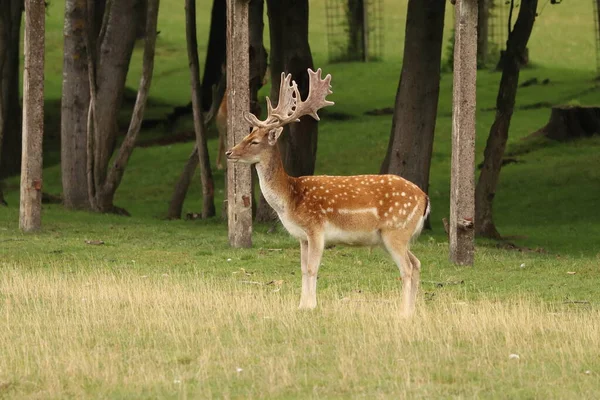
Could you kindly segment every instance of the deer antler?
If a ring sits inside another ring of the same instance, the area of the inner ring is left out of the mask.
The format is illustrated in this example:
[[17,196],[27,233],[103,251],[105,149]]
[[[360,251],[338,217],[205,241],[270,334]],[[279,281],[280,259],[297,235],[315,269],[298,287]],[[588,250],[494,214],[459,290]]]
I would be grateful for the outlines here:
[[321,70],[320,68],[315,72],[308,68],[309,80],[309,93],[306,100],[302,102],[296,82],[292,80],[291,73],[286,76],[282,72],[279,94],[279,99],[277,107],[273,108],[270,100],[267,96],[267,105],[268,115],[266,120],[262,121],[252,114],[246,114],[245,119],[253,126],[267,128],[281,127],[291,122],[298,122],[300,117],[305,115],[309,115],[315,119],[320,120],[317,111],[321,108],[333,105],[334,102],[326,100],[326,96],[332,93],[330,82],[332,77],[329,73],[323,80],[321,77]]

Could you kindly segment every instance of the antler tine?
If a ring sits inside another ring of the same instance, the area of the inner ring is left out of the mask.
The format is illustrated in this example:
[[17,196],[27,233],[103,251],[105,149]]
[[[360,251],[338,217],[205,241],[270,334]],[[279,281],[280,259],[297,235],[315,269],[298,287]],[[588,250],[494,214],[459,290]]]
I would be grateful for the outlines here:
[[334,105],[334,102],[326,100],[326,96],[333,93],[331,89],[331,75],[328,73],[324,80],[321,77],[322,71],[320,68],[315,72],[308,68],[310,90],[307,99],[303,102],[301,104],[299,108],[303,110],[301,115],[311,115],[316,121],[320,120],[317,111],[321,108]]
[[247,112],[249,113],[244,113],[243,117],[251,126],[256,127],[265,127],[269,125],[264,121],[260,121],[254,114]]

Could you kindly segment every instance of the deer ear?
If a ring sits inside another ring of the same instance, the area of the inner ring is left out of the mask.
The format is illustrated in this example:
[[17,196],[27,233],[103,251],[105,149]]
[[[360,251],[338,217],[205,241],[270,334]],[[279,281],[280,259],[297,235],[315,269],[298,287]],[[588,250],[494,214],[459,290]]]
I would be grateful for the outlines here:
[[278,127],[280,128],[276,128],[269,130],[268,135],[268,142],[271,146],[275,145],[277,141],[283,130],[283,127]]

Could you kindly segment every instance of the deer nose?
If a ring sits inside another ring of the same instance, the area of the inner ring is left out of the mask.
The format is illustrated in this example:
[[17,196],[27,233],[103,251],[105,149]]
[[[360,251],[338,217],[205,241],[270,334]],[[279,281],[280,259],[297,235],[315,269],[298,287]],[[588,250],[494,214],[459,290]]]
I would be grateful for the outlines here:
[[226,152],[225,155],[229,158],[231,156],[232,152],[232,150],[230,150]]

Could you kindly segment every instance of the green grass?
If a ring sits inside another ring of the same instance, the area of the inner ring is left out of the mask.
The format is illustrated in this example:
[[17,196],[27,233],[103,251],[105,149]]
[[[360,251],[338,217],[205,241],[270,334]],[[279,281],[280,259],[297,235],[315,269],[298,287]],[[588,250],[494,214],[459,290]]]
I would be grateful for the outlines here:
[[[503,168],[495,203],[496,222],[502,234],[519,236],[511,241],[538,251],[523,252],[498,249],[495,242],[478,241],[474,268],[455,267],[448,260],[448,244],[440,220],[448,216],[450,159],[452,75],[443,73],[431,174],[432,232],[425,232],[413,249],[424,265],[416,318],[407,322],[398,317],[400,274],[384,251],[339,246],[326,251],[319,275],[319,309],[308,313],[295,311],[300,292],[299,247],[282,229],[270,235],[266,226],[255,226],[252,249],[230,249],[225,225],[217,218],[206,221],[164,221],[171,191],[192,146],[191,142],[135,150],[115,201],[134,215],[130,218],[66,211],[59,205],[43,205],[43,231],[33,236],[18,232],[18,178],[6,181],[8,208],[0,208],[0,397],[15,398],[210,398],[214,397],[339,398],[595,398],[600,390],[598,280],[600,214],[596,210],[600,196],[600,137],[564,144],[526,138],[549,120],[550,108],[515,110],[507,149],[520,162]],[[393,105],[401,63],[405,2],[386,1],[385,60],[368,64],[327,64],[324,1],[312,1],[311,6],[311,45],[317,65],[333,75],[333,110],[354,116],[344,123],[323,117],[319,130],[317,173],[354,174],[377,172],[386,148],[392,118],[364,116],[364,111]],[[598,105],[600,92],[593,89],[595,65],[591,1],[545,7],[536,23],[529,48],[534,67],[522,71],[522,79],[550,79],[550,84],[519,89],[517,107],[541,102]],[[161,1],[160,32],[149,116],[160,117],[190,99],[181,2]],[[48,15],[47,91],[48,119],[44,190],[57,195],[61,192],[56,138],[61,79],[63,1],[52,1]],[[482,70],[478,75],[477,160],[479,164],[494,111],[483,111],[494,106],[500,74]],[[198,14],[201,60],[205,51],[210,1],[202,0]],[[197,177],[184,204],[184,212],[199,211],[201,203]],[[138,48],[127,84],[136,88],[141,63]],[[223,173],[216,173],[218,204],[223,199]],[[142,139],[166,134],[159,129],[142,133]],[[211,138],[209,146],[214,164],[217,141]],[[85,240],[103,240],[105,245],[87,245]],[[190,129],[190,121],[182,121],[178,129]],[[520,354],[520,360],[508,359],[511,353]]]

